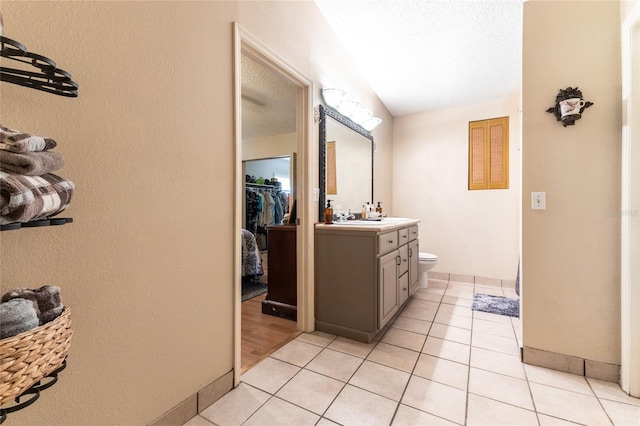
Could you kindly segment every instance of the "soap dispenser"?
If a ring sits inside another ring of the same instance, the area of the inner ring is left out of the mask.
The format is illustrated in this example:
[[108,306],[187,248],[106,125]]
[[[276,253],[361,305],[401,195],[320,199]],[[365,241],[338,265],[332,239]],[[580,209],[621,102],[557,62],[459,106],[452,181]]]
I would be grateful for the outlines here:
[[327,224],[332,224],[333,222],[333,209],[331,205],[331,200],[327,200],[327,205],[325,209],[324,216],[324,223]]

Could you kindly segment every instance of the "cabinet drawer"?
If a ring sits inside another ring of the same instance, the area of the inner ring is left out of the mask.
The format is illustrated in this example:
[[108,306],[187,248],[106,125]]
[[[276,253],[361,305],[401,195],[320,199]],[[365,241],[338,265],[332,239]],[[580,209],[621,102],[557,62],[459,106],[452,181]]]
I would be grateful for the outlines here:
[[398,231],[398,245],[401,246],[408,243],[410,239],[409,238],[409,228],[403,228],[399,230]]
[[378,254],[381,255],[390,252],[398,247],[398,231],[393,231],[391,232],[385,233],[378,236]]
[[409,236],[409,241],[412,241],[418,238],[418,226],[416,225],[417,226],[412,226],[408,228]]

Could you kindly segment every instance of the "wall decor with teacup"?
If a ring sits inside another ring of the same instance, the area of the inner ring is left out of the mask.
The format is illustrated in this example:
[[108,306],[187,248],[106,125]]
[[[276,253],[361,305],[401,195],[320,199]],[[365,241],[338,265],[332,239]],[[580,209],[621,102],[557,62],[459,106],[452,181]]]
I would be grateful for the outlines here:
[[558,121],[561,121],[564,127],[568,125],[575,125],[575,121],[581,118],[583,111],[587,108],[593,105],[593,102],[585,101],[583,99],[582,92],[577,88],[568,87],[564,90],[560,89],[560,90],[556,97],[556,105],[550,108],[545,112],[553,113]]

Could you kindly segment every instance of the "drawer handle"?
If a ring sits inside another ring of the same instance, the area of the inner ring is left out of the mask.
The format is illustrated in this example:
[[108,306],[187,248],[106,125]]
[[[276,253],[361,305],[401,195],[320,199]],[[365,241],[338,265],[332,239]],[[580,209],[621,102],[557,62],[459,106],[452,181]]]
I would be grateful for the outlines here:
[[403,259],[402,258],[403,262],[407,262],[407,259]]
[[389,240],[388,242],[389,244],[393,244],[395,242],[393,240]]
[[402,235],[402,238],[406,238],[405,239],[409,237],[405,235]]
[[409,249],[409,257],[413,257],[412,249]]
[[396,257],[396,262],[397,266],[401,265],[401,257],[399,256]]

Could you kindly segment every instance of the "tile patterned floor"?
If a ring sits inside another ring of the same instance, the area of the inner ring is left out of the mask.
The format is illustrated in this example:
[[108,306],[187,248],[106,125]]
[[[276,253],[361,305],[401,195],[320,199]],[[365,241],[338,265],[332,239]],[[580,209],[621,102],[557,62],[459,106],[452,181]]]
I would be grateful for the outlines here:
[[188,422],[185,426],[268,425],[532,425],[597,425],[640,426],[640,399],[632,398],[622,392],[618,385],[521,363],[519,357],[520,319],[470,310],[475,292],[517,297],[512,288],[431,279],[428,288],[421,288],[376,340],[367,344],[319,332],[302,334],[245,373],[240,385]]

